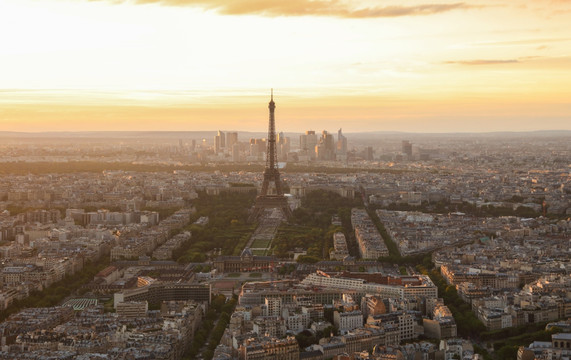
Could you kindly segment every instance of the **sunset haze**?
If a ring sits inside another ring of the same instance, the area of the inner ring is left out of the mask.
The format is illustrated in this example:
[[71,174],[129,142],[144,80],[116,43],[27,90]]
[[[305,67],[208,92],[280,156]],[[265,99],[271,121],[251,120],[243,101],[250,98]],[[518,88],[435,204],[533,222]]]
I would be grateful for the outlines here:
[[253,131],[265,130],[270,88],[274,88],[278,131],[341,128],[346,131],[472,132],[571,129],[571,0],[504,1],[351,1],[167,0],[163,1],[3,0],[0,4],[0,31],[3,35],[0,50],[0,131],[102,131],[147,130],[190,131],[222,129]]

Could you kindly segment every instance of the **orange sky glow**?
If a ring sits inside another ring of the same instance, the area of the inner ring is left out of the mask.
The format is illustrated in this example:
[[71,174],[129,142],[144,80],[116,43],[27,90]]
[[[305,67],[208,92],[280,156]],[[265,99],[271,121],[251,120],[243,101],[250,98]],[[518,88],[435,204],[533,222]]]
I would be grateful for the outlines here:
[[468,0],[464,1],[430,0],[372,1],[362,0],[268,0],[3,0],[0,4],[0,33],[4,34],[0,48],[0,131],[21,131],[226,130],[265,131],[270,87],[275,89],[277,128],[282,131],[343,128],[345,132],[372,131],[449,132],[523,131],[571,128],[571,0]]

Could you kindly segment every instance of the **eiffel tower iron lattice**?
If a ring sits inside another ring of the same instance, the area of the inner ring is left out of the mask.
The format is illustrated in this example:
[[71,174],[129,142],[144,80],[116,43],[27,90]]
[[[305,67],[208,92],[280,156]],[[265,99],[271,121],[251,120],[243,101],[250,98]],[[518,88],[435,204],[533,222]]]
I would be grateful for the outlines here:
[[[267,209],[280,209],[285,218],[290,218],[292,214],[287,199],[284,194],[278,168],[276,144],[275,117],[275,103],[273,99],[273,88],[271,94],[271,99],[269,103],[269,123],[267,143],[267,151],[266,166],[264,172],[264,177],[260,194],[257,196],[255,204],[250,217],[250,221],[254,221],[260,217]],[[270,183],[273,183],[275,187],[275,194],[270,194]]]

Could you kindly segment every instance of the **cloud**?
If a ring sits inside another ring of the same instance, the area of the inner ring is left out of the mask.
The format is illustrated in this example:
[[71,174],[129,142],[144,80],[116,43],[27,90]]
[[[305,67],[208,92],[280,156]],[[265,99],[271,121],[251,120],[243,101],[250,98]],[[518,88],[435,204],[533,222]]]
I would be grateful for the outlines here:
[[484,42],[478,43],[474,45],[481,46],[511,46],[530,45],[559,42],[567,42],[571,40],[571,38],[536,38],[532,39],[525,39],[506,41]]
[[[570,42],[571,38],[567,37],[561,37],[559,38],[531,38],[512,40],[492,41],[488,41],[468,43],[461,43],[454,46],[456,48],[462,49],[469,48],[494,48],[517,47],[546,46],[546,44],[557,43]],[[516,32],[520,32],[517,29]]]
[[557,68],[568,69],[571,64],[571,56],[560,56],[550,57],[533,55],[535,56],[523,56],[516,59],[486,59],[464,60],[455,60],[442,62],[443,64],[452,65],[463,65],[467,66],[488,65],[516,64],[520,64],[527,67],[531,66],[536,67],[548,68],[552,70]]
[[500,64],[519,63],[520,61],[516,59],[502,59],[498,60],[482,59],[478,59],[476,60],[470,60],[450,61],[446,61],[443,63],[448,64],[469,65],[489,65]]
[[[265,0],[134,0],[138,4],[159,4],[169,6],[187,6],[198,7],[208,10],[213,10],[225,15],[259,15],[272,17],[281,16],[328,16],[346,18],[374,18],[431,15],[460,9],[479,8],[482,6],[469,5],[463,2],[449,3],[433,3],[408,6],[395,5],[391,6],[369,7],[358,7],[352,6],[339,0],[277,0],[273,1]],[[126,2],[126,0],[109,0],[115,2]]]

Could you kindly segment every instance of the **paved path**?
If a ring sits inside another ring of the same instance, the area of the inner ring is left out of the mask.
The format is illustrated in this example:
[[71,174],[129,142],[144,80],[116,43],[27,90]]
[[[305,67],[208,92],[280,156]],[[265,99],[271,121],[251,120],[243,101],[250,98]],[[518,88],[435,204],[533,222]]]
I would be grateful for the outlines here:
[[[282,213],[279,209],[267,210],[262,218],[261,218],[258,226],[247,243],[246,247],[255,250],[267,251],[271,248],[271,244],[277,232],[279,225],[284,221]],[[264,241],[267,245],[266,247],[262,247],[252,248],[252,246],[256,240],[260,240]]]

